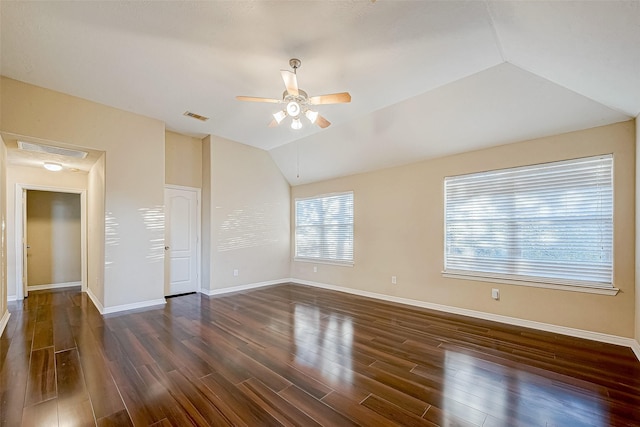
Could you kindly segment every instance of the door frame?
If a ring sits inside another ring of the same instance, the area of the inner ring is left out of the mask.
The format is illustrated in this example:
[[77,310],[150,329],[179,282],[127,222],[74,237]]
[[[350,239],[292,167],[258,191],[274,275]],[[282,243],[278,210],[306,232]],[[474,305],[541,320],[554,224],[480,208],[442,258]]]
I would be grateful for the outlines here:
[[[201,188],[169,184],[165,184],[164,189],[170,189],[182,191],[196,192],[196,273],[197,277],[196,284],[197,288],[195,292],[202,293],[202,280],[201,257],[202,246],[201,225]],[[165,250],[165,258],[164,256],[165,267],[165,293],[171,277],[166,274],[170,270],[168,257]],[[166,247],[166,241],[168,225],[165,220],[165,245]],[[165,200],[164,209],[165,207],[165,218],[166,220],[166,209],[167,205]]]
[[26,191],[30,190],[77,194],[80,194],[81,215],[80,213],[81,221],[80,225],[81,231],[81,292],[87,292],[87,218],[86,189],[81,189],[27,184],[17,183],[15,190],[15,219],[16,253],[16,299],[19,300],[28,296],[28,289],[23,280],[23,263],[26,263],[25,241],[26,237],[24,234],[26,229]]

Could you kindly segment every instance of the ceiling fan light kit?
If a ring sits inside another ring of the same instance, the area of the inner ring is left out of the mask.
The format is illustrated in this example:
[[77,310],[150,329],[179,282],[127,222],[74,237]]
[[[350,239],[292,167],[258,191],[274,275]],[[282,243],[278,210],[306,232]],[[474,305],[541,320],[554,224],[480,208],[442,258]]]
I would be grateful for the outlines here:
[[293,58],[288,62],[294,71],[285,70],[281,70],[281,75],[286,88],[281,99],[265,98],[242,96],[237,96],[236,99],[243,101],[285,104],[285,108],[273,114],[273,119],[268,127],[276,127],[287,117],[292,117],[291,128],[297,131],[303,127],[299,117],[303,115],[313,124],[315,124],[322,128],[328,127],[331,123],[310,107],[317,105],[321,105],[343,103],[347,103],[351,101],[351,97],[349,93],[345,92],[309,97],[305,91],[299,89],[297,81],[297,69],[301,66],[301,62],[298,58]]

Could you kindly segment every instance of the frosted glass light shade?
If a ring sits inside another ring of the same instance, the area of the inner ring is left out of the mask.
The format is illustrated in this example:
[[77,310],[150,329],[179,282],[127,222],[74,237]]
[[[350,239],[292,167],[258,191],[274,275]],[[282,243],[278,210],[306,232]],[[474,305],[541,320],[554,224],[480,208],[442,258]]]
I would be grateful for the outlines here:
[[312,124],[315,123],[316,120],[318,116],[318,112],[310,110],[307,110],[305,113],[306,116]]
[[50,171],[61,171],[63,168],[61,164],[57,163],[49,162],[45,162],[44,164],[44,168]]
[[273,114],[273,116],[277,123],[280,124],[282,120],[286,117],[287,117],[287,113],[284,111],[278,111],[278,112]]
[[297,130],[301,129],[302,128],[302,124],[300,120],[296,118],[295,117],[292,121],[291,126],[292,129]]
[[300,106],[297,102],[293,101],[292,101],[287,104],[286,111],[288,115],[292,117],[296,117],[300,114],[301,110]]

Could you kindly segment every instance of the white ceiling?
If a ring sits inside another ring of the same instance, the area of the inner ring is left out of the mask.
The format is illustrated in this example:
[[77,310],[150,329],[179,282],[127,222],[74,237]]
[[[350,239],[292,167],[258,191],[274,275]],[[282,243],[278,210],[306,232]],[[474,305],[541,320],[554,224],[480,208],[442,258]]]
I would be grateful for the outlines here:
[[[480,148],[628,120],[640,112],[640,0],[626,1],[310,1],[34,2],[0,1],[0,74],[165,121],[168,129],[192,135],[216,135],[268,150],[291,184],[310,182]],[[288,127],[266,128],[277,105],[236,102],[236,94],[279,98],[284,89],[279,70],[287,68],[291,56],[303,60],[298,73],[299,86],[311,95],[350,91],[352,104],[322,106],[317,109],[333,124],[324,131],[307,123],[299,132]],[[181,115],[187,110],[212,118],[203,123]]]

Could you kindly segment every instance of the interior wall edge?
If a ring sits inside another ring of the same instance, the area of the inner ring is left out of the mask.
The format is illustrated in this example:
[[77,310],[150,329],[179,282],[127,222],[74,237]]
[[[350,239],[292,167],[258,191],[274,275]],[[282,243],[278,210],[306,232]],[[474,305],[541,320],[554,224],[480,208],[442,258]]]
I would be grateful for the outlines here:
[[640,174],[639,170],[640,160],[640,114],[635,119],[635,194],[636,198],[635,211],[635,230],[636,228],[635,240],[635,304],[634,308],[635,312],[635,338],[638,345],[636,354],[640,354],[640,234]]
[[10,317],[10,314],[8,310],[5,310],[5,311],[1,319],[0,320],[0,336],[2,336],[7,324]]
[[86,292],[89,298],[93,304],[100,314],[104,314],[104,308],[95,294],[93,293],[91,288],[88,288]]
[[620,336],[585,330],[551,324],[484,312],[422,301],[382,294],[334,285],[311,281],[291,278],[290,281],[297,284],[311,286],[331,290],[397,303],[418,307],[485,320],[516,326],[565,335],[573,337],[628,347],[633,351],[640,362],[640,343],[634,339]]
[[632,350],[635,354],[638,360],[640,361],[640,342],[636,340],[634,340],[631,345],[631,348]]
[[136,303],[126,304],[106,307],[101,304],[99,300],[91,290],[92,289],[87,289],[87,294],[90,299],[94,305],[101,315],[111,314],[123,311],[145,308],[167,304],[165,298],[138,302]]

